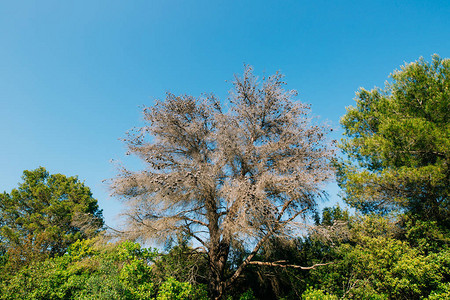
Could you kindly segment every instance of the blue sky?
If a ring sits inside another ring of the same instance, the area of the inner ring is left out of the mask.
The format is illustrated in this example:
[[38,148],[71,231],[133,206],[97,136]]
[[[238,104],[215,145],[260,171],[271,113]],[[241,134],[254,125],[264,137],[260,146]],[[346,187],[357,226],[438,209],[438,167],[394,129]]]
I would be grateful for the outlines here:
[[[450,58],[450,1],[231,1],[163,1],[11,1],[0,1],[0,193],[16,187],[24,170],[45,166],[49,172],[76,175],[90,187],[98,200],[108,223],[114,225],[116,214],[120,212],[118,201],[110,198],[106,185],[101,182],[116,175],[111,159],[122,161],[125,165],[138,166],[137,160],[125,156],[125,146],[119,139],[132,127],[142,125],[140,106],[153,104],[155,99],[163,99],[166,92],[196,95],[213,92],[222,99],[226,99],[233,75],[242,72],[244,63],[253,65],[257,74],[270,74],[278,70],[285,74],[288,87],[299,91],[299,100],[312,104],[313,114],[336,129],[334,138],[340,138],[339,119],[345,112],[345,107],[353,104],[354,93],[360,87],[383,86],[389,74],[403,64],[424,57],[428,60],[433,53]],[[337,188],[330,186],[330,193],[334,194]]]

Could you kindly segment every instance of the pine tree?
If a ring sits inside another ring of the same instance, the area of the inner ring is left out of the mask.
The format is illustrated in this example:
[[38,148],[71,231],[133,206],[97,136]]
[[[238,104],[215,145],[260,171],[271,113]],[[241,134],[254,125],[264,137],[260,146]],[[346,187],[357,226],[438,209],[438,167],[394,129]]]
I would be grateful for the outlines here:
[[[245,266],[252,264],[284,265],[275,263],[254,261],[255,254],[272,236],[288,236],[297,228],[302,218],[313,211],[317,198],[323,195],[323,183],[331,177],[333,172],[329,162],[333,154],[325,137],[326,128],[312,124],[308,105],[292,101],[297,92],[283,89],[283,76],[278,73],[265,79],[260,83],[253,74],[251,67],[247,67],[243,77],[235,77],[234,88],[229,97],[229,109],[224,112],[224,106],[213,95],[197,98],[190,96],[176,96],[169,93],[164,102],[158,101],[155,106],[144,108],[144,117],[148,125],[130,132],[125,140],[130,153],[139,156],[147,166],[145,170],[134,172],[124,168],[114,180],[112,186],[114,193],[125,200],[128,206],[128,237],[144,239],[158,239],[163,241],[169,237],[181,233],[195,240],[201,247],[209,261],[209,276],[211,297],[220,298],[226,289],[238,278]],[[251,247],[248,256],[228,277],[225,273],[230,252],[237,247]]]

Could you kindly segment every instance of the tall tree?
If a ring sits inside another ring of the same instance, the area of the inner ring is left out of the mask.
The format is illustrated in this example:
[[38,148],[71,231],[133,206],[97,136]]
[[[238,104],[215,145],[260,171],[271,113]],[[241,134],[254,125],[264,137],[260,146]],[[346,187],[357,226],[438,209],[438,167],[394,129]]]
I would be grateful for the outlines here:
[[35,259],[40,259],[64,253],[69,245],[79,239],[90,237],[97,233],[103,226],[102,211],[98,208],[97,200],[93,198],[90,189],[75,177],[67,177],[61,174],[50,175],[45,168],[41,167],[35,170],[23,172],[23,181],[17,189],[13,189],[10,194],[5,192],[0,195],[0,243],[9,259],[19,262],[28,262]]
[[[163,240],[170,236],[181,232],[199,243],[209,261],[209,278],[211,295],[219,299],[224,292],[238,277],[248,264],[263,264],[252,259],[271,236],[288,236],[299,224],[300,219],[313,210],[318,197],[323,195],[322,184],[333,175],[329,163],[332,153],[324,135],[325,128],[311,123],[308,105],[292,101],[297,92],[283,89],[282,75],[278,73],[259,82],[252,72],[252,68],[247,67],[242,78],[236,76],[229,100],[230,108],[225,112],[221,103],[212,95],[201,98],[168,94],[164,102],[158,101],[155,106],[144,108],[144,118],[149,125],[131,130],[125,140],[130,153],[139,156],[148,167],[142,171],[134,172],[123,168],[112,184],[113,192],[127,201],[129,222],[127,233],[134,238]],[[230,250],[238,247],[251,247],[249,256],[227,277],[225,273]],[[285,266],[280,263],[267,263],[276,266]]]
[[434,220],[447,227],[450,226],[449,209],[450,177],[450,59],[442,59],[435,55],[429,63],[422,58],[415,62],[408,64],[391,74],[391,82],[386,84],[385,89],[376,88],[370,91],[362,89],[357,93],[356,107],[349,107],[341,122],[345,130],[345,135],[341,147],[351,160],[346,162],[341,162],[338,180],[345,193],[345,198],[348,203],[365,211],[388,211],[392,209],[403,209],[425,220]]

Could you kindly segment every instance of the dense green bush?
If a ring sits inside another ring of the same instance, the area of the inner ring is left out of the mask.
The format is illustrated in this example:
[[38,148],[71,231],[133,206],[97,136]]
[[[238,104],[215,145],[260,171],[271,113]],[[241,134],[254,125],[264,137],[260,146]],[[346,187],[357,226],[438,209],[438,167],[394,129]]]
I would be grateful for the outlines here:
[[[415,238],[412,245],[408,238],[417,233],[417,227],[403,228],[385,218],[374,216],[367,216],[363,217],[354,217],[348,224],[349,240],[336,245],[334,263],[311,271],[310,281],[315,287],[332,292],[340,297],[351,299],[422,299],[426,297],[446,293],[446,285],[449,281],[450,267],[450,251],[444,241],[424,238],[419,244]],[[431,253],[428,246],[431,242],[442,245]],[[435,228],[435,234],[430,234],[435,238],[440,236],[445,238],[445,234],[439,233]]]
[[302,295],[302,300],[338,300],[338,298],[336,296],[328,294],[322,290],[312,289],[314,288],[309,288],[309,289],[305,291]]
[[96,246],[92,240],[76,241],[64,255],[26,266],[8,280],[1,281],[1,299],[121,299],[125,300],[158,299],[207,299],[205,286],[201,285],[194,286],[190,283],[178,281],[172,277],[168,277],[162,280],[156,276],[154,270],[155,262],[162,256],[158,251],[142,248],[138,243],[124,242],[119,244]]

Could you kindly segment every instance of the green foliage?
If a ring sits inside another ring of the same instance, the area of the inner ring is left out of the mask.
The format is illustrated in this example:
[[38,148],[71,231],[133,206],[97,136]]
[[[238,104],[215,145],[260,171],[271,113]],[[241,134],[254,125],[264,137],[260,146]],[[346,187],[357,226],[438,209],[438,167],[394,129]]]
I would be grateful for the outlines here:
[[97,200],[93,198],[90,189],[75,177],[67,177],[61,174],[49,175],[45,168],[41,167],[33,171],[24,171],[23,180],[18,189],[14,189],[9,193],[0,194],[0,246],[8,256],[8,260],[13,264],[18,265],[22,263],[63,254],[69,245],[79,239],[95,236],[103,225],[102,213],[97,204]]
[[173,277],[177,280],[182,282],[186,281],[192,283],[200,283],[207,284],[206,275],[208,272],[208,261],[204,254],[193,250],[193,249],[182,243],[182,244],[175,246],[166,254],[160,257],[154,264],[153,273],[157,282],[161,282],[169,277]]
[[392,82],[383,90],[377,88],[370,91],[362,89],[357,93],[356,107],[349,107],[341,122],[344,128],[346,138],[342,140],[341,148],[351,161],[339,163],[338,181],[345,194],[345,201],[364,212],[386,212],[393,208],[404,208],[425,220],[435,220],[441,225],[449,227],[450,163],[450,59],[440,59],[436,54],[430,63],[422,59],[404,66],[399,70],[391,74]]
[[404,213],[393,217],[386,214],[386,218],[369,217],[350,220],[348,228],[350,240],[335,247],[336,263],[314,272],[312,281],[325,290],[334,290],[336,295],[353,299],[421,299],[425,297],[432,299],[444,298],[448,291],[450,224],[449,203],[450,187],[449,183],[450,173],[450,59],[442,59],[435,55],[430,63],[422,59],[406,65],[391,75],[392,80],[385,89],[361,90],[357,93],[356,107],[350,107],[341,122],[345,130],[345,138],[340,146],[350,160],[338,162],[338,183],[345,193],[345,201],[365,213],[376,212],[385,214],[393,209]]
[[186,300],[193,299],[204,300],[208,299],[207,294],[205,287],[201,286],[197,287],[198,288],[193,287],[190,283],[186,282],[178,282],[174,277],[169,277],[166,281],[162,283],[160,287],[157,295],[156,300]]
[[329,226],[333,225],[334,223],[338,221],[343,222],[347,222],[349,219],[349,212],[346,210],[342,210],[339,205],[334,207],[327,207],[323,209],[322,214],[322,218],[320,218],[317,214],[315,218],[316,224],[316,225],[320,225]]
[[335,250],[335,258],[334,263],[311,271],[310,282],[317,288],[328,291],[332,291],[334,295],[347,299],[420,299],[434,294],[445,293],[445,288],[442,284],[450,281],[449,257],[450,253],[449,248],[444,244],[434,252],[429,253],[420,246],[428,247],[429,240],[424,237],[422,242],[418,245],[411,245],[405,237],[410,236],[411,232],[416,232],[416,228],[404,230],[394,223],[385,218],[372,216],[350,218],[348,226],[349,241],[338,244]]
[[123,300],[132,299],[139,299],[131,296],[132,294],[125,285],[119,278],[120,272],[117,264],[110,260],[99,260],[94,258],[85,260],[82,264],[82,266],[75,266],[75,270],[80,267],[85,268],[84,264],[93,264],[95,268],[84,270],[82,274],[73,273],[68,277],[68,281],[72,283],[71,290],[64,289],[65,285],[54,287],[62,289],[66,293],[64,298],[71,294],[70,298],[78,300],[99,299],[105,300],[110,299],[119,299]]
[[404,232],[405,238],[411,246],[421,250],[423,253],[436,252],[440,251],[440,249],[450,246],[450,229],[439,227],[436,221],[425,221],[410,217],[409,215],[402,215],[400,221],[400,225],[404,228]]
[[446,283],[442,283],[437,291],[433,291],[426,300],[427,299],[430,300],[435,300],[450,299],[450,283],[448,282]]
[[146,300],[155,299],[207,299],[206,287],[200,284],[194,285],[190,283],[179,281],[172,277],[162,278],[155,275],[155,262],[162,255],[155,250],[143,248],[137,243],[130,242],[108,245],[96,245],[94,240],[82,240],[72,244],[65,255],[48,259],[42,262],[38,262],[24,267],[8,280],[0,282],[0,299],[74,299],[78,300],[97,299]]
[[310,288],[302,294],[302,300],[338,300],[338,298],[337,297],[333,295],[327,294],[322,290],[318,290],[311,288]]
[[151,299],[155,292],[155,284],[152,282],[154,277],[152,272],[152,268],[150,265],[159,254],[156,250],[151,251],[150,249],[141,248],[139,244],[126,241],[119,245],[118,250],[113,256],[116,261],[124,261],[124,263],[118,277],[120,281],[126,288],[131,299]]
[[256,299],[253,293],[253,290],[252,289],[248,289],[247,291],[240,295],[239,300],[252,300]]

